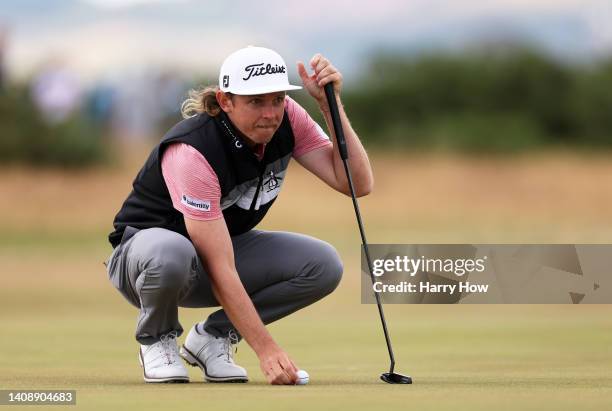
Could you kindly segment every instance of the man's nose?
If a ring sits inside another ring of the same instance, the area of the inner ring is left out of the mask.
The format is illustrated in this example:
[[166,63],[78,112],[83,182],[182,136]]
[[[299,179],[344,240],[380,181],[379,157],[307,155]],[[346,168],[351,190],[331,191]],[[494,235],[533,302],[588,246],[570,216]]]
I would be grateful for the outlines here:
[[267,104],[262,108],[262,112],[261,114],[263,118],[270,119],[275,118],[276,114],[276,111],[275,107],[271,104]]

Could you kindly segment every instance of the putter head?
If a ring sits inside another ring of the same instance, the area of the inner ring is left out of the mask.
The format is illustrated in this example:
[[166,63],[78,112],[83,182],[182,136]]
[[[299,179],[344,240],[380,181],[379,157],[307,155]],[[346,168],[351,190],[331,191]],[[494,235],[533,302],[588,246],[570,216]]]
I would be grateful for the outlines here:
[[385,382],[391,384],[412,384],[412,378],[409,376],[405,376],[400,374],[394,373],[384,372],[386,373],[381,374],[380,378]]

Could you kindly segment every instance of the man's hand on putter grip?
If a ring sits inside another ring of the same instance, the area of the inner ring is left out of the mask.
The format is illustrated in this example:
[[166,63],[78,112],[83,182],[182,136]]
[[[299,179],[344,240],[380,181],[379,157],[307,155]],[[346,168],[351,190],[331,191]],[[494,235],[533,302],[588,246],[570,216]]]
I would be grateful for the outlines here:
[[320,54],[316,54],[310,61],[309,64],[314,73],[310,76],[305,67],[303,62],[299,61],[297,65],[298,72],[300,76],[304,86],[311,96],[318,102],[322,109],[327,110],[327,102],[324,90],[324,85],[333,82],[335,95],[339,95],[342,87],[342,75],[330,62],[330,61]]
[[276,347],[260,356],[260,367],[270,384],[277,385],[290,385],[295,384],[297,377],[297,373],[298,369],[285,352],[280,347]]

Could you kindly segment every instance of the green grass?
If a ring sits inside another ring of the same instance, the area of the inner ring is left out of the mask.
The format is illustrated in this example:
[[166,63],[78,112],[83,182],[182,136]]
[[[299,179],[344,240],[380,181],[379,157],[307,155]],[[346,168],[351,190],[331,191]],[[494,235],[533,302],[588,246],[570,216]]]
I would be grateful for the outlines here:
[[[612,310],[610,306],[534,306],[530,305],[498,306],[426,306],[404,305],[387,306],[386,310],[397,358],[397,371],[412,375],[415,382],[412,386],[391,386],[379,381],[378,376],[389,364],[375,306],[360,304],[358,291],[357,248],[352,242],[338,245],[346,263],[345,277],[338,291],[322,302],[270,326],[271,332],[299,366],[309,371],[312,380],[308,386],[280,387],[266,385],[253,352],[242,342],[236,359],[249,370],[251,381],[245,385],[224,385],[203,383],[198,369],[190,368],[191,385],[147,385],[143,383],[136,355],[137,345],[132,336],[136,313],[107,282],[101,262],[107,251],[101,242],[92,241],[76,248],[34,247],[27,257],[17,251],[20,247],[3,248],[0,254],[5,267],[21,267],[20,274],[3,272],[4,285],[0,292],[0,319],[4,332],[0,342],[1,364],[0,387],[7,389],[77,389],[77,409],[91,410],[122,409],[239,409],[250,410],[293,409],[297,410],[330,409],[370,410],[385,407],[392,409],[451,410],[602,410],[607,408],[612,390]],[[211,310],[180,309],[184,328],[205,317]]]

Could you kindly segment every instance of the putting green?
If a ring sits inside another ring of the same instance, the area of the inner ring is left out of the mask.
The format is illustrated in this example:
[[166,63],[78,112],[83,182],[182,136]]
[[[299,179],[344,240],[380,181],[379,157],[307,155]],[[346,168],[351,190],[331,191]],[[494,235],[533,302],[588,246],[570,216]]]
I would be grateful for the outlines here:
[[[398,362],[397,371],[412,375],[415,382],[412,386],[391,386],[380,381],[377,376],[387,368],[386,350],[375,306],[360,305],[356,266],[349,262],[342,284],[336,293],[318,304],[270,326],[271,332],[301,368],[310,372],[311,382],[308,386],[276,387],[266,385],[255,356],[246,344],[240,344],[237,358],[249,371],[251,380],[248,384],[226,385],[203,383],[199,370],[190,367],[191,385],[145,385],[142,381],[136,355],[137,346],[132,336],[136,310],[123,301],[104,278],[102,247],[92,245],[91,254],[79,247],[75,253],[53,253],[36,246],[26,260],[16,252],[1,254],[6,268],[21,267],[20,275],[5,280],[0,299],[0,317],[4,330],[0,345],[2,364],[0,387],[8,389],[76,389],[78,409],[192,409],[196,407],[260,410],[277,409],[340,409],[369,410],[384,407],[403,409],[503,410],[507,409],[604,410],[612,393],[612,309],[608,306],[387,306],[387,313]],[[185,329],[212,310],[181,309],[181,319]],[[341,249],[341,253],[354,261],[351,250]]]
[[[144,385],[133,335],[136,313],[108,283],[102,262],[110,251],[103,238],[136,168],[134,164],[129,170],[69,176],[23,175],[0,181],[0,211],[13,217],[0,222],[4,228],[0,246],[0,325],[0,389],[77,389],[77,406],[67,409],[210,410],[372,410],[376,409],[453,410],[609,410],[612,396],[612,305],[521,305],[385,306],[397,359],[397,371],[414,376],[413,386],[388,386],[377,376],[388,369],[387,353],[375,305],[360,305],[359,274],[359,242],[350,200],[334,193],[293,167],[278,204],[266,220],[266,228],[300,231],[326,239],[337,247],[345,263],[345,274],[339,289],[325,300],[270,326],[271,333],[312,380],[308,386],[282,387],[266,385],[253,352],[242,342],[236,359],[249,370],[251,383],[232,385],[203,383],[198,369],[189,368],[192,383],[179,385]],[[600,187],[611,185],[610,161],[557,160],[494,164],[458,160],[373,157],[378,184],[375,193],[361,202],[369,241],[417,243],[436,242],[608,242],[612,231],[612,207]],[[186,329],[212,311],[181,309],[181,322]],[[86,209],[69,200],[76,189],[100,209]],[[23,197],[23,187],[41,187],[39,192],[25,193],[33,200],[13,205],[12,200]],[[28,205],[42,202],[62,205],[43,214]],[[568,185],[575,191],[571,201],[559,201]],[[586,184],[568,184],[570,176]]]

